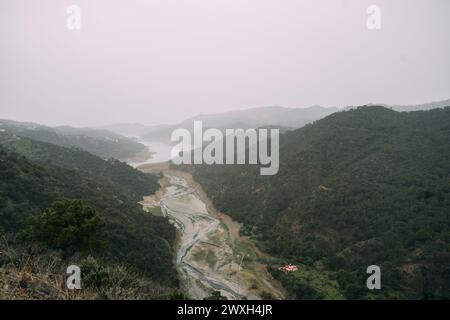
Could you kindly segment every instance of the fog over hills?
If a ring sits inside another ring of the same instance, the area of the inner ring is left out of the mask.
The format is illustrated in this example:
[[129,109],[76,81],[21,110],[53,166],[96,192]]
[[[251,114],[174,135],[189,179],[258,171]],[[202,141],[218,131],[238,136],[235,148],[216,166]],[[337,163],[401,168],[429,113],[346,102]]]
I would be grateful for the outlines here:
[[[11,132],[46,142],[68,147],[79,147],[104,158],[112,157],[119,158],[130,157],[145,149],[143,145],[125,137],[133,137],[151,141],[158,141],[169,142],[172,131],[178,128],[192,129],[194,120],[203,121],[203,128],[217,128],[223,130],[227,128],[256,128],[268,126],[277,127],[284,131],[301,127],[339,111],[359,108],[351,106],[345,107],[324,107],[316,105],[305,108],[292,108],[276,106],[259,107],[213,114],[201,114],[187,119],[175,125],[164,124],[156,125],[146,125],[139,123],[120,123],[91,128],[85,127],[77,128],[69,126],[63,126],[51,127],[31,122],[20,122],[12,120],[0,119],[0,130],[7,130]],[[365,106],[381,106],[403,112],[435,109],[450,106],[450,99],[414,105],[390,105],[379,103],[369,103]]]
[[[126,136],[139,136],[148,141],[170,141],[170,135],[172,131],[178,128],[185,128],[191,130],[195,120],[203,122],[203,127],[223,129],[228,128],[257,128],[265,126],[270,126],[279,127],[282,129],[290,129],[299,128],[307,124],[323,118],[335,112],[357,108],[352,106],[343,107],[324,107],[317,105],[305,108],[291,108],[279,106],[272,106],[251,108],[243,110],[235,110],[222,113],[208,114],[201,114],[187,119],[175,125],[169,125],[165,124],[153,126],[148,126],[137,123],[130,123],[114,124],[100,127]],[[371,106],[375,105],[384,107],[403,112],[411,111],[426,110],[450,106],[450,99],[446,100],[414,105],[390,105],[379,103],[369,103],[365,106]]]
[[274,126],[282,128],[299,128],[306,124],[324,117],[339,110],[338,108],[327,108],[316,106],[305,108],[289,108],[279,106],[263,107],[232,111],[216,114],[202,114],[188,119],[176,125],[159,128],[153,128],[142,137],[147,140],[160,140],[169,141],[171,132],[177,128],[184,128],[192,130],[194,121],[202,121],[204,128],[217,128],[223,130],[227,128],[233,129],[234,128],[256,128],[266,126]]
[[398,105],[388,106],[388,105],[385,107],[391,107],[393,110],[398,111],[411,111],[428,110],[450,106],[450,99],[445,100],[441,101],[427,103],[418,105]]
[[272,106],[268,107],[262,107],[243,110],[233,111],[217,114],[211,114],[199,115],[183,121],[180,125],[182,127],[190,125],[195,120],[203,121],[204,125],[210,127],[219,127],[231,126],[234,124],[241,124],[247,127],[252,127],[254,128],[267,125],[274,125],[288,127],[300,127],[307,123],[328,115],[339,110],[337,107],[327,108],[319,106],[314,106],[307,108],[289,108],[278,106]]
[[[178,300],[168,308],[159,302],[163,316],[213,318],[219,314],[278,317],[274,300],[389,300],[450,299],[450,0],[254,0],[236,1],[214,0],[75,0],[1,0],[0,11],[0,300],[118,300]],[[203,301],[237,299],[240,304]]]
[[102,126],[97,128],[107,130],[126,136],[132,136],[137,137],[142,136],[151,131],[165,128],[170,126],[168,125],[156,125],[152,126],[146,125],[139,123],[119,123],[115,124],[108,125]]
[[28,137],[40,141],[55,144],[59,146],[75,148],[79,148],[89,152],[102,158],[112,158],[121,159],[135,156],[137,153],[146,151],[145,146],[129,138],[120,135],[111,131],[101,129],[83,128],[75,128],[67,126],[51,127],[34,123],[13,121],[12,120],[0,119],[0,131],[4,131],[10,133],[23,137]]
[[[392,110],[402,112],[418,111],[423,110],[428,110],[450,106],[450,99],[430,102],[428,103],[413,105],[389,105],[381,103],[370,103],[366,105],[368,106],[381,106],[392,109]],[[358,108],[358,106],[354,107],[350,106],[345,108],[345,110]]]

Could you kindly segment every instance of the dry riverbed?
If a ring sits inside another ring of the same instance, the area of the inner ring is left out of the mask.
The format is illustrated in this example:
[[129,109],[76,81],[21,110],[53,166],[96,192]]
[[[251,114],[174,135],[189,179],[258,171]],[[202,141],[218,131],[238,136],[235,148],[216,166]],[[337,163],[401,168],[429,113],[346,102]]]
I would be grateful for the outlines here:
[[259,299],[263,296],[269,294],[275,298],[280,299],[284,296],[282,288],[271,276],[264,265],[259,262],[259,258],[263,255],[249,238],[239,236],[240,223],[233,221],[230,217],[218,212],[199,184],[195,182],[189,173],[171,170],[167,164],[160,164],[150,165],[146,164],[138,168],[145,172],[164,172],[164,177],[160,179],[161,189],[154,195],[145,198],[141,203],[145,209],[153,214],[161,214],[169,217],[180,232],[176,264],[184,289],[192,299],[202,299],[210,295],[215,291],[219,291],[229,299]]

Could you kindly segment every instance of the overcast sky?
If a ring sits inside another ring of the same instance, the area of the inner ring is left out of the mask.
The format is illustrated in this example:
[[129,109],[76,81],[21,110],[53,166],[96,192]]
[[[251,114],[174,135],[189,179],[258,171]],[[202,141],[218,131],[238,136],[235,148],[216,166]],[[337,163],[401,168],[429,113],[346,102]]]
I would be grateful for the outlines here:
[[[0,117],[56,125],[92,126],[119,122],[172,123],[200,113],[215,113],[235,109],[273,105],[304,107],[317,104],[325,106],[359,105],[374,102],[393,104],[414,104],[450,98],[450,0],[174,0],[0,0]],[[70,31],[66,26],[66,7],[76,3],[81,9],[81,30]],[[368,30],[366,8],[372,4],[380,5],[382,16],[380,31]]]

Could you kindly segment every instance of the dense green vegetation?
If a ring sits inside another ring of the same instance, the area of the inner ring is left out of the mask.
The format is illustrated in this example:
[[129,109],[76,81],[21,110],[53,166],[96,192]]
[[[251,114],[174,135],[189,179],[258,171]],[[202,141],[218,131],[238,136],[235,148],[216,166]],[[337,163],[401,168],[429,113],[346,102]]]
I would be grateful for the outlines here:
[[35,124],[18,122],[0,119],[0,129],[6,130],[6,132],[44,142],[66,147],[80,148],[104,159],[112,158],[121,159],[131,158],[141,152],[145,152],[146,148],[145,146],[133,140],[112,132],[105,130],[101,130],[86,128],[58,127],[53,128]]
[[9,140],[2,145],[9,148],[32,160],[44,164],[61,168],[65,168],[75,172],[86,180],[99,183],[110,186],[117,190],[121,194],[125,195],[134,201],[140,201],[143,195],[153,192],[159,188],[157,181],[154,176],[146,175],[139,171],[132,168],[125,163],[112,158],[105,161],[87,152],[74,148],[64,148],[48,143],[44,143],[30,139],[11,136],[3,134],[5,140]]
[[[276,176],[259,176],[259,166],[229,165],[216,166],[200,165],[194,168],[194,178],[203,185],[219,209],[245,224],[243,231],[255,238],[264,249],[280,258],[280,262],[302,263],[307,269],[326,274],[327,288],[332,288],[347,298],[450,298],[450,108],[404,113],[400,113],[381,107],[366,107],[344,112],[338,112],[303,128],[285,133],[280,138],[280,170]],[[296,297],[303,298],[306,286],[309,291],[307,297],[322,297],[316,282],[300,275],[284,275],[282,280]],[[373,264],[380,265],[382,272],[382,291],[369,291],[366,287],[366,267]]]
[[312,269],[304,269],[303,267],[298,271],[289,273],[285,273],[274,268],[270,268],[270,272],[281,281],[285,289],[292,293],[295,299],[320,300],[324,299],[329,300],[343,299],[344,297],[336,279],[329,275],[325,272]]
[[74,200],[64,199],[56,202],[42,214],[31,220],[27,229],[23,231],[22,236],[24,239],[41,243],[55,250],[61,250],[67,255],[71,255],[75,252],[89,253],[99,250],[103,247],[103,224],[99,215],[92,207],[87,206],[80,200]]
[[[176,234],[175,229],[165,218],[153,216],[144,212],[138,203],[144,195],[149,195],[159,188],[157,181],[158,177],[145,174],[116,160],[105,161],[85,151],[66,148],[0,132],[0,225],[11,241],[10,245],[25,246],[27,242],[22,243],[18,239],[30,239],[29,243],[38,243],[49,250],[62,252],[67,259],[78,260],[91,254],[108,270],[119,266],[151,281],[166,286],[177,286],[177,281],[173,264],[173,248]],[[60,202],[64,199],[77,199]],[[86,237],[87,232],[92,237]]]

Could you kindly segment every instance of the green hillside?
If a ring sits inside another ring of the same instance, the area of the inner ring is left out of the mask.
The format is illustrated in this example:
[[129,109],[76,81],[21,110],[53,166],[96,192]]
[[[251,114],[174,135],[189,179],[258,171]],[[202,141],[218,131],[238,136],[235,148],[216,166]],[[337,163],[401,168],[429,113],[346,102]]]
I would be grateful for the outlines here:
[[[243,232],[252,236],[266,250],[279,258],[279,262],[300,264],[303,271],[289,275],[277,274],[296,298],[325,298],[335,296],[326,294],[317,289],[317,282],[336,289],[348,298],[450,298],[450,108],[406,113],[400,113],[381,107],[366,107],[355,110],[336,113],[303,128],[283,134],[280,138],[280,170],[276,176],[259,176],[259,166],[227,165],[211,166],[203,165],[194,167],[194,176],[205,188],[218,208],[245,224]],[[366,267],[373,264],[382,268],[382,290],[369,292],[366,287]],[[308,278],[322,279],[313,283]],[[326,285],[322,278],[325,274],[328,281]],[[317,277],[311,277],[311,272],[317,273]],[[306,278],[302,272],[309,272]]]
[[65,147],[70,147],[79,148],[105,159],[111,158],[122,159],[130,158],[138,154],[147,151],[145,146],[131,139],[109,131],[105,130],[85,128],[59,127],[54,128],[31,123],[26,123],[0,119],[0,128],[6,132],[24,137]]
[[[156,176],[144,174],[116,160],[105,161],[87,152],[76,149],[70,149],[36,141],[26,138],[0,133],[0,226],[10,240],[12,246],[22,247],[27,245],[26,240],[21,240],[21,235],[27,231],[32,223],[48,209],[54,207],[56,202],[62,199],[80,199],[86,206],[91,207],[97,212],[103,224],[101,234],[102,250],[89,252],[107,267],[122,266],[134,273],[165,287],[177,287],[177,282],[173,265],[173,248],[175,241],[175,228],[164,218],[151,216],[145,213],[138,203],[144,195],[153,194],[159,187]],[[77,262],[84,259],[84,252],[70,251],[63,254]],[[50,245],[49,250],[59,249]],[[54,237],[54,231],[46,233]]]

